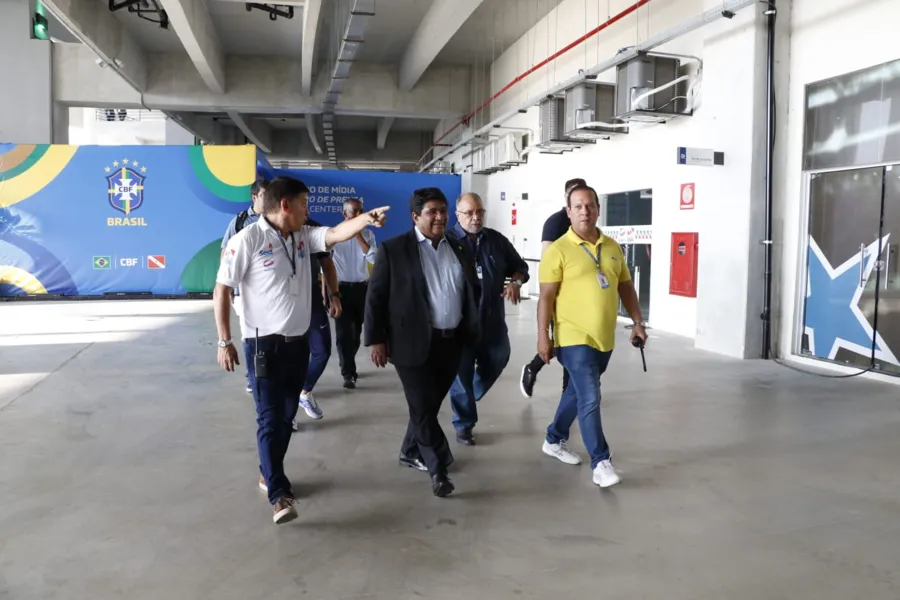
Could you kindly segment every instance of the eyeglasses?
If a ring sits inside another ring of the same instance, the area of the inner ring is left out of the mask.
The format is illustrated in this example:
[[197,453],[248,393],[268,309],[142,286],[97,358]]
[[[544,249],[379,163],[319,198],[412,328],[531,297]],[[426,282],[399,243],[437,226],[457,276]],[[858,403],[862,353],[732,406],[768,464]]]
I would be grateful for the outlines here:
[[462,211],[457,211],[457,214],[469,218],[473,218],[471,217],[476,216],[483,217],[486,213],[486,209],[479,209],[474,211],[468,211],[464,212]]

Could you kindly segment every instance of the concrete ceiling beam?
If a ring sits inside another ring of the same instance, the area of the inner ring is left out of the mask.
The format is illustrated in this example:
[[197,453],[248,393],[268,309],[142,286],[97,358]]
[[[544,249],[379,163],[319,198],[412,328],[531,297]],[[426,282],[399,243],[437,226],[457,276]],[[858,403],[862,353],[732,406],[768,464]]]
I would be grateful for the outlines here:
[[272,152],[272,130],[268,123],[258,120],[248,118],[235,111],[228,111],[227,113],[232,122],[243,132],[247,139],[265,153],[268,154]]
[[[228,88],[224,95],[211,92],[191,62],[183,53],[153,53],[147,76],[149,84],[141,97],[136,95],[135,100],[147,108],[177,112],[238,112],[245,116],[260,114],[296,115],[322,113],[325,89],[318,82],[312,96],[303,95],[299,89],[300,63],[294,59],[279,57],[229,56],[225,62],[225,72]],[[353,77],[346,81],[337,114],[386,117],[440,119],[458,119],[469,110],[469,67],[448,66],[431,67],[412,92],[400,92],[395,85],[396,71],[392,64],[360,63],[355,65]],[[69,106],[101,106],[125,101],[103,82],[110,76],[98,68],[90,54],[77,51],[78,45],[55,44],[53,54],[54,100]]]
[[315,52],[317,35],[320,23],[322,0],[306,0],[303,10],[303,26],[301,44],[301,93],[307,97],[311,94],[315,63]]
[[399,80],[399,89],[407,92],[412,90],[440,52],[481,4],[484,0],[434,0],[409,44],[400,65]]
[[386,117],[379,120],[377,127],[377,137],[376,148],[379,150],[384,150],[388,134],[395,120],[395,117]]
[[217,34],[215,26],[203,0],[160,0],[168,16],[169,20],[191,60],[208,88],[214,93],[223,94],[226,89],[226,83],[224,65],[224,53]]
[[305,114],[305,124],[311,142],[318,154],[323,154],[323,150],[317,136],[315,124],[315,114]]
[[74,36],[91,49],[102,62],[115,71],[138,93],[145,91],[148,80],[148,63],[146,54],[131,35],[127,33],[117,17],[110,12],[105,2],[101,3],[96,0],[46,0],[42,3]]

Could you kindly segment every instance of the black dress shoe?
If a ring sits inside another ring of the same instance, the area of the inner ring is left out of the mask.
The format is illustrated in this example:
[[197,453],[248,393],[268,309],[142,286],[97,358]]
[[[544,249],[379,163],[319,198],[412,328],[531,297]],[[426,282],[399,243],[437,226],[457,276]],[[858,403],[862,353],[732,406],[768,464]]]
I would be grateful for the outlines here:
[[445,474],[435,474],[431,476],[433,494],[437,497],[445,497],[451,494],[455,488],[453,484]]
[[472,430],[469,428],[457,430],[456,438],[457,442],[464,445],[473,446],[475,445],[475,440],[473,436]]
[[399,465],[408,467],[416,469],[420,471],[428,471],[427,467],[424,463],[420,458],[412,458],[405,455],[401,453],[399,456]]
[[343,387],[346,389],[355,389],[356,385],[356,382],[354,377],[345,377],[343,383]]

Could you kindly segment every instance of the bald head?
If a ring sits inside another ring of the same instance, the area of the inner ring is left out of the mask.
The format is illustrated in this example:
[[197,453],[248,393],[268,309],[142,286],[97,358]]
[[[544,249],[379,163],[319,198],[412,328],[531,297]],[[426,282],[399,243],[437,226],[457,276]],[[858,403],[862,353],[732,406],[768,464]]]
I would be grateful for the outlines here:
[[457,200],[456,212],[458,220],[462,228],[469,234],[474,235],[478,233],[483,229],[484,223],[485,211],[483,202],[480,196],[475,193],[466,193],[459,196]]

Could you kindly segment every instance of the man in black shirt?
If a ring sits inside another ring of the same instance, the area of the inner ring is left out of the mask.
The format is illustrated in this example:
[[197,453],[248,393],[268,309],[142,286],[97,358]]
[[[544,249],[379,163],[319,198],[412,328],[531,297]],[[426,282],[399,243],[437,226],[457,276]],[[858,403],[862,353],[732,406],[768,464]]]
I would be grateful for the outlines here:
[[[543,226],[541,242],[542,246],[542,255],[551,244],[566,234],[571,225],[565,205],[561,210],[548,217]],[[527,398],[531,398],[538,373],[545,364],[541,356],[536,354],[532,361],[522,368],[520,387],[522,394]],[[577,186],[587,186],[585,179],[578,178],[565,181],[565,193],[567,196],[569,191]],[[567,388],[569,377],[568,372],[564,369],[563,384],[563,390]]]

